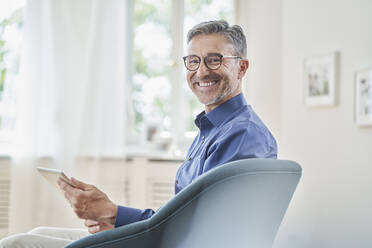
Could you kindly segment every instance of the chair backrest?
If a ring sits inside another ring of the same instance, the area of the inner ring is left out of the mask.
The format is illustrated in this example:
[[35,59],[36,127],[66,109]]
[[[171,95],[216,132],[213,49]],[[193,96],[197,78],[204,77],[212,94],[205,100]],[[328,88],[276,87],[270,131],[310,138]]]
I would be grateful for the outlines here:
[[281,222],[301,176],[301,168],[296,162],[270,159],[245,159],[222,165],[204,174],[180,192],[159,210],[149,219],[118,228],[110,231],[99,233],[75,242],[67,247],[95,247],[162,248],[224,248],[228,247],[239,248],[266,248],[271,247]]
[[[161,220],[168,214],[172,213],[161,227],[161,239],[159,247],[175,248],[206,247],[235,247],[261,247],[271,247],[277,232],[301,175],[301,168],[296,162],[270,159],[245,159],[226,164],[208,172],[186,188],[158,212],[150,221],[154,224]],[[180,206],[177,201],[184,203]],[[183,200],[188,197],[188,201]]]

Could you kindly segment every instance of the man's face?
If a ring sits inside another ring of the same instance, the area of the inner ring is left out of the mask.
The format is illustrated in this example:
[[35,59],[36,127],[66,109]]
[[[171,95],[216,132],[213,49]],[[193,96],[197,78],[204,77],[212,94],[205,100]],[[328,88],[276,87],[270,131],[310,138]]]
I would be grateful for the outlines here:
[[186,74],[188,83],[190,88],[198,98],[200,102],[206,106],[206,112],[208,112],[229,99],[241,93],[241,79],[245,72],[246,68],[241,67],[240,59],[232,58],[223,58],[221,66],[217,70],[212,70],[206,67],[203,60],[206,55],[219,53],[224,56],[232,56],[236,54],[233,46],[225,36],[221,34],[209,34],[207,35],[197,35],[191,40],[188,46],[188,55],[196,55],[201,58],[200,67],[195,71],[191,71],[187,70]]

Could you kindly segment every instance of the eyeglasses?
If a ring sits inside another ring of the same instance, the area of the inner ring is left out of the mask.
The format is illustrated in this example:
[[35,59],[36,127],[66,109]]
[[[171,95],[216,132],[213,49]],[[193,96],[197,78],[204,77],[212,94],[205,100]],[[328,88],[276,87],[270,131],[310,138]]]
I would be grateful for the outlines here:
[[[241,57],[239,56],[224,56],[220,54],[216,53],[212,53],[214,54],[209,54],[203,58],[204,63],[208,69],[214,70],[218,69],[221,65],[222,63],[222,59],[224,58],[241,59]],[[195,55],[189,55],[183,57],[185,67],[190,71],[196,71],[200,67],[201,59],[199,56]]]

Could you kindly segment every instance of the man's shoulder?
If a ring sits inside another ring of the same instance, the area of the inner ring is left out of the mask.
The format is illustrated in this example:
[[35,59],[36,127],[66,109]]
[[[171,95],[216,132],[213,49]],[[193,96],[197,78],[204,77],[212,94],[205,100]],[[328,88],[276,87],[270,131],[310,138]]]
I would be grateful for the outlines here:
[[253,111],[243,111],[242,113],[237,115],[233,118],[223,123],[216,131],[208,146],[208,155],[218,152],[220,154],[224,154],[231,159],[230,162],[237,159],[258,157],[259,158],[273,158],[277,156],[277,143],[270,131],[258,117],[256,117]]
[[269,131],[267,127],[253,110],[251,106],[249,105],[245,105],[245,106],[235,113],[233,117],[225,122],[220,126],[220,130],[223,132],[228,130],[239,131],[251,131],[260,130],[265,132]]
[[222,124],[218,129],[213,140],[217,144],[229,140],[229,141],[236,140],[242,144],[246,143],[250,145],[252,141],[261,143],[266,144],[270,146],[276,147],[276,141],[269,129],[261,120],[258,116],[252,109],[249,104],[245,108],[240,110],[240,113],[238,113],[231,119]]
[[269,130],[262,122],[258,122],[249,118],[240,117],[232,121],[226,122],[223,126],[222,124],[220,128],[216,133],[216,137],[221,136],[219,137],[223,138],[227,136],[241,136],[249,137],[260,136],[265,137],[272,138],[271,132]]

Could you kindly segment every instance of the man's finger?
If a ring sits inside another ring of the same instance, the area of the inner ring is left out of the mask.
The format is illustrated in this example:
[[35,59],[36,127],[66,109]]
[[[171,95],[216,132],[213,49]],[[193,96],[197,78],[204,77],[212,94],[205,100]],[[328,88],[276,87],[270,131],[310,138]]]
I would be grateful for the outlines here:
[[59,186],[62,191],[65,191],[66,187],[69,186],[60,176],[57,181],[57,182]]
[[65,182],[63,181],[65,180],[58,180],[58,183],[62,191],[63,191],[66,198],[70,199],[71,197],[75,197],[80,190],[73,187]]
[[60,187],[62,190],[63,188],[62,187],[65,186],[63,185],[67,183],[60,177],[58,177],[57,182],[57,183]]
[[88,228],[88,232],[92,234],[96,233],[100,231],[100,226],[98,225],[96,225]]
[[88,219],[86,221],[85,219],[84,225],[87,227],[91,227],[99,224],[99,222],[97,221],[92,220]]
[[84,190],[88,190],[93,188],[95,186],[87,184],[72,177],[71,180],[73,186],[79,189]]

